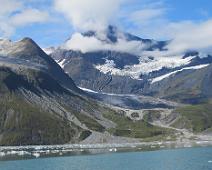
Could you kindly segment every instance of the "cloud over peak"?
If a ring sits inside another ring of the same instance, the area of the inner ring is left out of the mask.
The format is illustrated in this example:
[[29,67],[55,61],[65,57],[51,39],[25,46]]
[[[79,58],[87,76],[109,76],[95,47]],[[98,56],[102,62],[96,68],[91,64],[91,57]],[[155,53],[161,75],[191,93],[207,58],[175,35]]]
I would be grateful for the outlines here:
[[[64,44],[63,48],[70,50],[72,50],[81,51],[82,53],[98,51],[108,51],[108,50],[132,54],[139,55],[142,50],[146,48],[146,45],[141,43],[141,41],[137,41],[133,40],[134,41],[129,41],[124,38],[124,35],[119,37],[117,37],[117,41],[113,43],[114,42],[108,42],[107,39],[104,39],[105,36],[99,35],[96,36],[100,36],[102,37],[90,36],[92,37],[86,36],[84,36],[80,33],[74,33],[70,39]],[[104,34],[104,33],[105,32],[101,33]]]

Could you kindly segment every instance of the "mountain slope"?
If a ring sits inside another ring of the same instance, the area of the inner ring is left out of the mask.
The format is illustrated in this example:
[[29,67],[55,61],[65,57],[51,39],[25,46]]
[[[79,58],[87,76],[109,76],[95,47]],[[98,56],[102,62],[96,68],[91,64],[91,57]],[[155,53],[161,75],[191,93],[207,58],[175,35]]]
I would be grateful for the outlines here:
[[189,106],[183,107],[175,110],[176,113],[180,114],[179,118],[174,122],[173,121],[172,126],[177,128],[186,129],[190,130],[196,133],[205,132],[210,134],[211,133],[212,123],[212,104],[210,103],[206,103],[208,104],[204,104]]
[[[70,122],[65,116],[56,111],[56,107],[47,106],[43,106],[42,98],[44,97],[44,92],[55,93],[62,93],[66,91],[63,88],[47,75],[36,71],[26,70],[28,75],[19,75],[13,71],[8,68],[4,68],[0,67],[0,92],[1,96],[0,103],[0,144],[3,145],[15,145],[38,144],[53,144],[66,143],[72,141],[74,137],[84,131],[83,129]],[[50,101],[44,101],[50,105],[51,105]]]
[[[23,40],[16,42],[8,41],[0,43],[0,61],[3,60],[4,64],[4,65],[8,63],[7,62],[9,59],[9,64],[13,63],[16,64],[14,65],[19,64],[23,66],[28,67],[34,66],[35,68],[40,69],[44,71],[49,71],[47,72],[63,85],[66,86],[74,91],[78,90],[75,85],[73,81],[70,79],[68,75],[64,74],[64,71],[56,64],[54,60],[47,55],[32,39],[28,38],[24,38]],[[5,56],[7,57],[5,60]]]
[[193,70],[195,69],[186,70],[179,72],[176,73],[160,81],[154,83],[150,85],[146,91],[150,93],[155,96],[173,100],[184,103],[190,103],[195,104],[203,102],[207,102],[212,96],[211,86],[212,84],[212,65],[207,65],[209,66],[204,67],[201,69]]
[[[77,88],[70,77],[64,73],[64,71],[31,40],[27,38],[15,43],[13,42],[9,42],[10,45],[6,44],[0,54],[0,93],[1,97],[0,102],[0,145],[4,145],[49,144],[62,144],[72,142],[74,143],[79,142],[91,134],[92,126],[103,126],[95,120],[95,116],[99,114],[101,106],[85,96],[83,98],[83,92]],[[77,118],[77,114],[87,115],[95,124],[90,125],[89,128]]]

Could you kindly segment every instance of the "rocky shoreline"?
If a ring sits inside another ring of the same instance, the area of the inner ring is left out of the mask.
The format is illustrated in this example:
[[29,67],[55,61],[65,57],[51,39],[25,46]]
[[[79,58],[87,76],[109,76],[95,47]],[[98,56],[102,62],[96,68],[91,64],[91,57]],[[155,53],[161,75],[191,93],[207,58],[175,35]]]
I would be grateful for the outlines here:
[[140,152],[145,151],[149,151],[165,149],[176,149],[180,148],[201,147],[205,147],[212,146],[212,141],[208,140],[186,140],[184,141],[166,141],[144,142],[136,143],[108,144],[76,144],[58,145],[36,146],[10,146],[0,147],[0,161],[7,160],[13,160],[28,159],[48,157],[67,156],[71,156],[87,154],[100,154],[120,152],[134,152],[138,151]]

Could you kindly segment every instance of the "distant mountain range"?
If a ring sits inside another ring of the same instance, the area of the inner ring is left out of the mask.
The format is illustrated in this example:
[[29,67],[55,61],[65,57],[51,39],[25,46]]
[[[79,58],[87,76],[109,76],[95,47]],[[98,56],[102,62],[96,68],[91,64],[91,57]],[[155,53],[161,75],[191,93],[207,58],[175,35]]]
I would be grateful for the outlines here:
[[68,45],[72,39],[68,39],[65,45],[42,50],[32,39],[28,38],[15,42],[8,40],[0,39],[0,145],[42,145],[76,143],[110,143],[152,141],[187,139],[202,138],[194,133],[210,134],[212,126],[211,106],[212,92],[211,88],[212,82],[212,59],[211,55],[202,56],[197,52],[189,52],[177,57],[153,56],[143,52],[165,51],[169,41],[158,41],[140,38],[131,34],[120,32],[117,28],[109,26],[104,35],[90,30],[80,35],[88,39],[92,38],[102,45],[94,50],[83,51],[70,49]]
[[[137,43],[140,51],[134,50],[135,51],[124,52],[115,48],[109,49],[99,49],[86,52],[65,48],[63,46],[50,49],[46,49],[50,55],[64,70],[75,82],[77,86],[100,92],[120,94],[135,94],[148,95],[176,100],[188,103],[194,103],[196,97],[199,102],[200,98],[212,97],[209,94],[205,95],[203,89],[210,87],[210,69],[212,61],[212,56],[208,55],[202,56],[202,54],[196,51],[189,51],[178,56],[160,56],[150,55],[154,52],[161,51],[165,51],[170,41],[157,41],[150,39],[143,39],[128,33],[121,32],[115,27],[109,26],[103,35],[94,31],[90,31],[80,34],[84,37],[89,38],[94,38],[103,43],[112,46],[118,44],[123,41],[126,43]],[[193,86],[197,86],[197,79],[199,84],[195,94],[192,91]],[[188,87],[185,83],[189,80]],[[205,73],[200,75],[199,72],[203,72]],[[177,96],[181,96],[182,97],[174,98]],[[176,90],[176,85],[179,90]],[[186,89],[191,88],[189,91]]]

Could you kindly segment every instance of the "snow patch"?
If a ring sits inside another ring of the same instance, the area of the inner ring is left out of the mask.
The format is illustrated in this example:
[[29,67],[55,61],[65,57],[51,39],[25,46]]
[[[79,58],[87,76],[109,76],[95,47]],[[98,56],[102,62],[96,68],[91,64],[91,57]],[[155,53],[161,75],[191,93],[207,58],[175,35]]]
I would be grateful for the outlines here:
[[113,60],[106,60],[105,64],[101,65],[95,65],[95,68],[99,70],[101,72],[105,74],[109,73],[112,75],[124,76],[128,76],[134,79],[140,80],[140,75],[143,74],[148,74],[154,71],[157,71],[165,67],[166,68],[173,68],[178,67],[189,64],[194,57],[191,57],[183,58],[179,56],[174,56],[176,57],[162,57],[154,58],[154,60],[152,60],[147,57],[140,57],[140,61],[139,64],[133,65],[129,65],[124,67],[124,69],[121,69],[115,68],[115,64]]
[[90,89],[79,87],[77,87],[84,91],[92,93],[99,93]]
[[183,68],[179,70],[177,70],[175,71],[161,76],[153,79],[151,83],[152,84],[160,81],[171,76],[172,75],[177,74],[175,73],[181,72],[185,70],[190,70],[195,69],[193,70],[200,69],[204,68],[210,65],[208,64],[203,64],[205,65],[201,65],[189,67]]
[[43,48],[42,50],[48,55],[52,54],[56,49],[54,48],[56,47],[51,47],[47,48]]
[[59,60],[56,60],[56,61],[61,68],[64,69],[65,64],[66,60],[66,59],[61,60],[63,61]]

